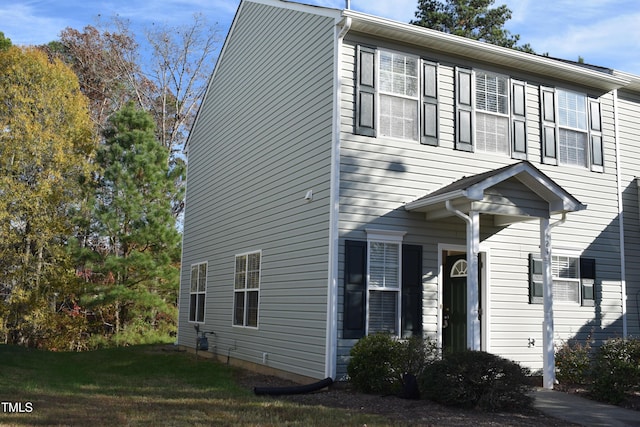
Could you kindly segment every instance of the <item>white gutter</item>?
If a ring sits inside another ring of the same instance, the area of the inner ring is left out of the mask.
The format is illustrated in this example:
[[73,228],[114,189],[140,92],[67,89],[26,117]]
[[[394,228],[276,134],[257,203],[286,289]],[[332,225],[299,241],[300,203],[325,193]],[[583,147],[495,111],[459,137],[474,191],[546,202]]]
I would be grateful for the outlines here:
[[623,339],[626,339],[628,333],[627,326],[627,300],[626,277],[625,246],[623,212],[624,211],[622,195],[622,175],[620,153],[618,103],[618,90],[613,90],[614,116],[614,136],[616,155],[617,196],[618,202],[619,233],[620,247],[621,284],[621,303],[622,331]]
[[337,23],[334,53],[334,77],[333,126],[331,161],[330,196],[329,243],[329,257],[328,280],[326,338],[325,363],[325,377],[336,379],[337,371],[337,357],[338,275],[339,229],[338,225],[339,219],[340,164],[341,118],[341,87],[342,41],[350,29],[352,21],[348,16]]
[[367,33],[382,37],[403,41],[436,50],[448,55],[453,55],[481,61],[486,61],[537,74],[554,76],[568,81],[581,83],[596,88],[611,90],[630,84],[629,76],[618,73],[613,74],[604,69],[602,71],[539,55],[531,54],[520,51],[441,32],[415,25],[403,23],[350,10],[343,11],[343,15],[353,17],[352,31]]

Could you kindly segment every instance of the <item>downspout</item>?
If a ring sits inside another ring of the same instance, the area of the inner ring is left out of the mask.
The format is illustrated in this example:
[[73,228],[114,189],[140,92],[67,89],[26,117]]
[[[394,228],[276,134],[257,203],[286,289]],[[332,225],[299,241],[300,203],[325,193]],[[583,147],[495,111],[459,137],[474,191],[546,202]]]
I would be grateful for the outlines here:
[[452,206],[450,200],[446,200],[445,205],[446,209],[463,220],[466,224],[467,269],[467,313],[468,317],[467,328],[467,347],[472,350],[481,350],[480,339],[479,300],[478,296],[479,292],[479,284],[478,280],[479,272],[478,265],[479,243],[479,221],[477,212],[467,215]]
[[620,153],[619,130],[618,101],[618,92],[616,88],[613,90],[614,116],[614,136],[616,155],[616,172],[617,190],[618,208],[619,228],[621,279],[621,298],[622,334],[625,340],[628,333],[627,326],[627,298],[626,275],[625,248],[625,242],[623,214],[624,211],[622,195],[622,175]]
[[553,389],[555,381],[554,323],[553,302],[553,282],[551,266],[551,253],[552,249],[551,240],[551,230],[557,226],[566,222],[566,212],[563,212],[561,219],[550,225],[548,218],[541,218],[540,225],[540,241],[541,253],[543,264],[543,308],[544,312],[543,327],[543,387],[547,389]]
[[342,46],[343,40],[350,29],[352,21],[351,17],[345,17],[337,24],[334,51],[334,78],[333,87],[334,91],[333,110],[333,128],[331,158],[330,198],[329,243],[328,255],[329,259],[327,307],[326,341],[325,360],[325,377],[335,379],[337,371],[337,359],[338,277],[339,227],[338,228],[339,212],[340,170],[341,113],[341,82]]

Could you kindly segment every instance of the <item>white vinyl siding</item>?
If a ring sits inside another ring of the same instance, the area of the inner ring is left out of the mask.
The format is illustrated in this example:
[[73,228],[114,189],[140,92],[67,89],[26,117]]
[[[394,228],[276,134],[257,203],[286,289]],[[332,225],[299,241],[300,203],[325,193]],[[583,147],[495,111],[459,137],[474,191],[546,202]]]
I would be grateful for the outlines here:
[[419,89],[419,62],[418,58],[397,53],[380,50],[379,55],[379,83],[380,91],[379,98],[380,111],[379,115],[380,135],[396,138],[418,141],[418,111]]

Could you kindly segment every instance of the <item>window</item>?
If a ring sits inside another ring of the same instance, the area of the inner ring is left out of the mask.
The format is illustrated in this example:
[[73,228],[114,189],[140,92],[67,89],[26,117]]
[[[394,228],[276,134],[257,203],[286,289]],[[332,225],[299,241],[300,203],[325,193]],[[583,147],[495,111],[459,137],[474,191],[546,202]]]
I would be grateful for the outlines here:
[[261,267],[261,251],[238,255],[236,255],[235,260],[234,291],[234,310],[233,325],[237,326],[254,327],[258,327],[258,317],[259,295]]
[[554,301],[563,302],[571,302],[580,303],[580,287],[579,264],[579,258],[564,256],[557,256],[553,255],[551,261],[553,281],[553,291]]
[[194,322],[203,322],[204,320],[205,305],[206,289],[207,263],[192,264],[191,268],[190,291],[189,321]]
[[589,98],[586,94],[559,89],[541,87],[542,117],[543,162],[553,164],[568,165],[587,168],[600,172],[604,171],[600,108],[599,100]]
[[[580,304],[584,306],[593,306],[595,298],[594,288],[595,280],[595,259],[560,253],[551,257],[551,269],[553,284],[553,296],[554,302],[564,302]],[[530,303],[543,303],[543,269],[542,260],[538,255],[530,254],[529,269],[530,289]]]
[[476,72],[476,84],[475,88],[476,100],[476,148],[480,151],[509,154],[509,128],[508,105],[508,77],[496,75],[483,72]]
[[399,336],[399,313],[400,291],[400,242],[368,241],[369,266],[368,279],[368,333],[386,332]]
[[526,159],[526,90],[525,83],[511,79],[507,76],[480,70],[456,68],[456,149],[467,151],[478,151],[508,155],[514,158]]
[[379,115],[380,127],[380,135],[418,141],[418,108],[419,86],[419,62],[417,58],[385,51],[379,51],[379,85],[380,89],[379,96],[380,111]]
[[403,338],[422,335],[422,303],[423,297],[422,246],[402,244],[404,232],[367,229],[367,241],[346,240],[344,246],[344,295],[342,317],[343,339],[355,339],[377,332],[388,332]]
[[373,137],[388,137],[420,142],[424,144],[437,145],[438,131],[437,64],[411,55],[358,45],[357,49],[355,133]]

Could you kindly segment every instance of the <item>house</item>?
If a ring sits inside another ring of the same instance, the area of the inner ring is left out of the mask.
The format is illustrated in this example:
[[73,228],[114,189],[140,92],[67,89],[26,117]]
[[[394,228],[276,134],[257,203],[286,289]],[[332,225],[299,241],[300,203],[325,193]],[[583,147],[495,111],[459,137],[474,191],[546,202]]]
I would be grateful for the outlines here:
[[553,346],[570,339],[591,339],[596,345],[608,337],[640,335],[640,227],[637,171],[640,166],[640,76],[521,52],[348,10],[331,9],[278,0],[242,0],[224,45],[188,142],[188,175],[179,312],[178,344],[192,349],[204,331],[210,331],[208,353],[227,361],[304,381],[345,378],[350,348],[364,335],[384,330],[402,338],[417,334],[437,341],[445,350],[480,349],[506,357],[543,373],[546,387],[553,387]]

